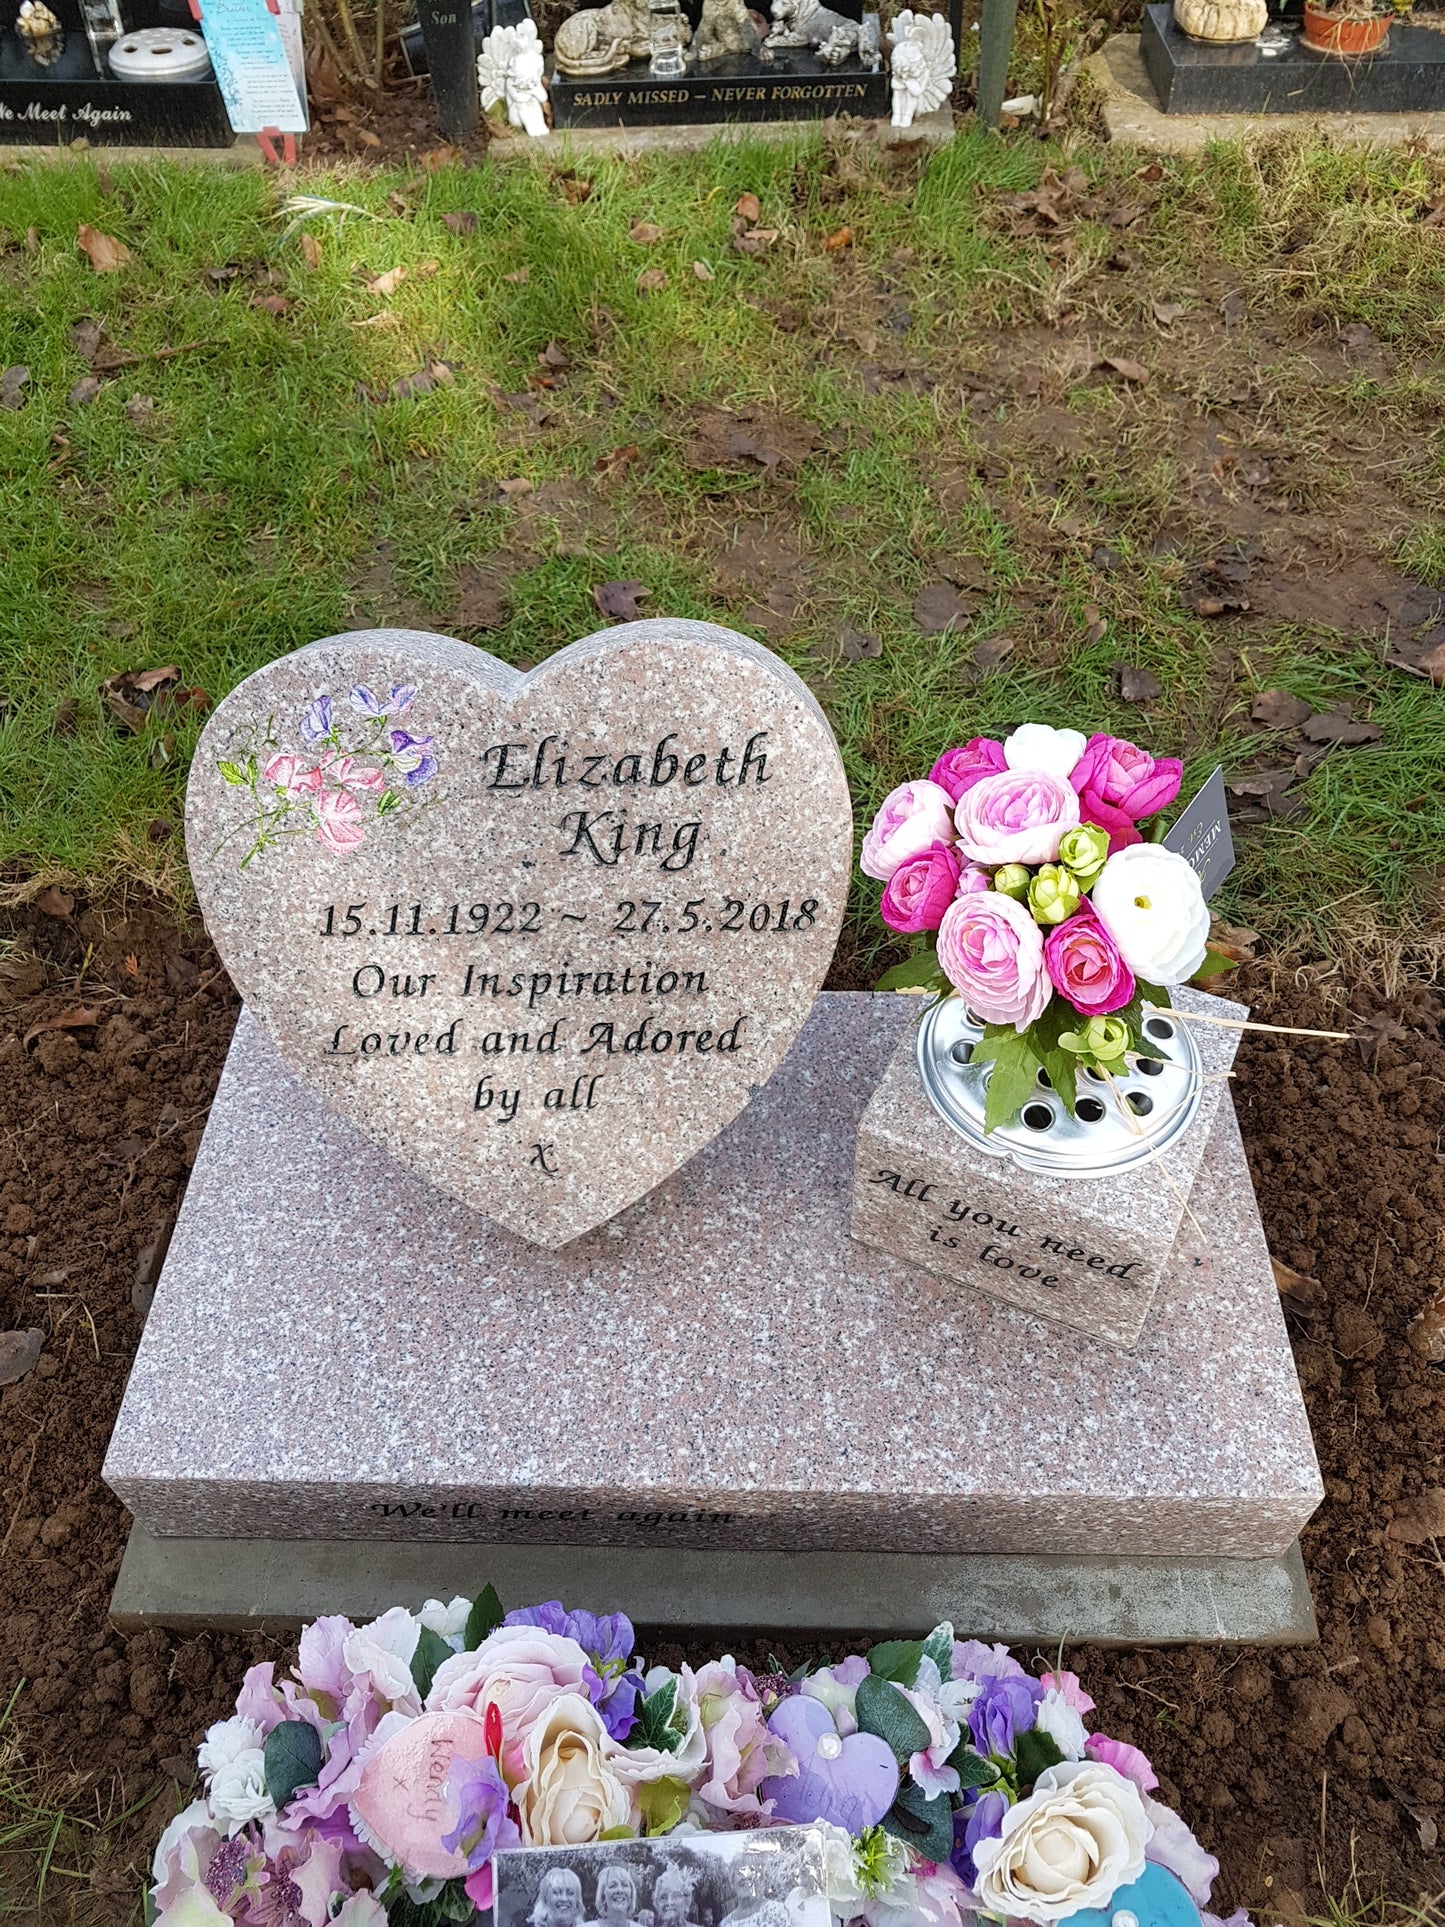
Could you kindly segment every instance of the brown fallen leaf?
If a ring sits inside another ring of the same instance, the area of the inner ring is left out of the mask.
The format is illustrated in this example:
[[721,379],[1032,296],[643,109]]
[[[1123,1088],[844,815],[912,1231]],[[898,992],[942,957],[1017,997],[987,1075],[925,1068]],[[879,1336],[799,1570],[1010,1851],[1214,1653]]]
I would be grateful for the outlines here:
[[23,1039],[23,1047],[27,1049],[34,1039],[45,1033],[91,1027],[98,1023],[100,1012],[95,1008],[76,1006],[49,1017],[37,1020],[26,1032]]
[[24,365],[15,365],[6,369],[0,376],[0,406],[8,410],[19,410],[24,406],[27,398],[24,392],[30,378],[30,368]]
[[1445,1538],[1445,1487],[1428,1488],[1400,1506],[1386,1530],[1386,1538],[1408,1545],[1426,1544],[1433,1539]]
[[629,229],[629,239],[636,244],[644,246],[654,245],[662,240],[663,234],[661,227],[651,221],[639,220]]
[[1183,304],[1176,302],[1167,302],[1153,301],[1152,308],[1155,319],[1161,326],[1168,327],[1185,314],[1186,310]]
[[576,206],[586,201],[593,193],[593,182],[578,175],[570,169],[553,176],[569,206]]
[[1099,361],[1098,365],[1116,372],[1127,382],[1141,385],[1149,381],[1149,372],[1141,363],[1123,356],[1102,356]]
[[1406,1335],[1408,1345],[1415,1354],[1430,1363],[1445,1362],[1445,1290],[1427,1304],[1409,1325]]
[[915,623],[923,635],[938,635],[966,623],[977,611],[977,599],[968,595],[962,595],[951,583],[941,582],[928,585],[919,591],[913,600],[912,612]]
[[50,885],[35,900],[37,909],[43,914],[61,920],[68,919],[74,910],[75,900],[71,894],[62,890],[57,885]]
[[1348,714],[1333,711],[1323,715],[1312,715],[1301,726],[1303,736],[1310,742],[1336,744],[1347,747],[1355,747],[1382,742],[1383,730],[1375,723],[1354,721]]
[[71,344],[79,355],[88,363],[93,363],[105,337],[104,323],[92,317],[84,316],[71,325],[70,334]]
[[457,210],[445,213],[442,217],[443,223],[451,232],[459,236],[471,236],[477,234],[479,227],[479,214],[472,210]]
[[437,171],[455,162],[459,157],[460,150],[454,145],[445,144],[425,151],[420,156],[421,165],[425,171]]
[[844,250],[852,246],[853,234],[850,226],[844,225],[826,237],[824,244],[825,251],[834,252]]
[[150,670],[121,672],[105,679],[100,686],[101,701],[114,718],[129,732],[137,733],[144,728],[147,716],[160,700],[164,691],[180,683],[180,669],[170,665]]
[[102,233],[89,224],[82,223],[77,227],[76,244],[87,257],[94,271],[101,273],[118,271],[133,259],[131,251],[116,238]]
[[303,230],[299,237],[299,251],[306,267],[313,271],[321,267],[322,251],[319,242],[313,234]]
[[368,147],[378,151],[382,145],[380,137],[370,130],[358,127],[355,131],[355,138]]
[[1208,941],[1211,947],[1239,962],[1253,961],[1256,947],[1260,940],[1260,933],[1247,927],[1234,924],[1216,915],[1211,915]]
[[408,270],[403,266],[397,266],[392,269],[384,272],[365,282],[364,286],[366,292],[389,297],[407,277]]
[[715,274],[706,261],[699,259],[692,262],[692,270],[695,278],[702,282],[715,282]]
[[1083,614],[1086,642],[1091,646],[1101,641],[1107,632],[1107,623],[1096,605],[1089,604],[1084,607]]
[[735,205],[735,213],[748,223],[757,224],[761,219],[761,205],[759,199],[750,192],[744,192]]
[[502,277],[504,282],[513,285],[524,285],[528,282],[530,275],[530,267],[524,266],[514,271],[510,272]]
[[411,373],[394,381],[383,391],[369,390],[362,383],[357,386],[357,398],[373,404],[380,404],[387,401],[417,398],[429,394],[440,385],[451,385],[455,379],[455,373],[449,363],[433,358]]
[[850,663],[879,658],[882,653],[881,637],[875,632],[862,631],[845,623],[838,629],[837,640],[844,661]]
[[44,1333],[36,1328],[0,1332],[0,1387],[12,1385],[23,1379],[40,1360],[44,1343]]
[[1289,1310],[1305,1314],[1318,1310],[1329,1300],[1327,1290],[1317,1278],[1298,1273],[1272,1256],[1271,1265],[1275,1281],[1281,1300]]
[[1445,635],[1441,639],[1417,654],[1408,657],[1401,653],[1392,654],[1385,659],[1390,665],[1432,682],[1437,687],[1445,687]]
[[633,443],[620,446],[599,457],[593,464],[593,472],[600,476],[611,476],[619,473],[639,456],[639,444]]
[[73,385],[68,395],[68,405],[72,407],[84,407],[94,402],[100,391],[101,383],[94,374],[83,377]]
[[734,236],[732,244],[735,250],[746,255],[756,257],[765,254],[779,237],[780,229],[758,227],[749,228],[740,220],[734,222]]
[[124,412],[131,422],[138,424],[148,419],[155,412],[156,400],[152,395],[137,395],[128,398],[124,405]]
[[497,485],[505,497],[521,497],[534,493],[534,484],[530,479],[522,477],[502,479]]
[[253,295],[249,304],[253,308],[263,311],[277,317],[283,316],[290,311],[291,304],[286,297],[273,293]]
[[552,338],[538,354],[538,361],[541,366],[553,371],[562,371],[570,368],[572,364],[570,356],[564,345]]
[[637,277],[636,286],[638,293],[645,294],[665,289],[668,284],[668,278],[664,269],[654,267],[642,271]]
[[1147,706],[1160,700],[1163,694],[1163,686],[1151,672],[1122,662],[1115,662],[1114,669],[1117,690],[1121,700],[1128,703]]
[[218,286],[238,278],[243,272],[241,264],[234,262],[208,267],[205,271],[205,280]]
[[1016,647],[1019,639],[1017,635],[1007,632],[1001,632],[980,642],[973,652],[972,664],[980,672],[986,674],[1006,658]]
[[650,597],[650,590],[638,580],[610,581],[594,587],[592,591],[593,600],[600,612],[613,621],[630,621],[638,619],[640,612],[639,604]]
[[79,711],[79,703],[75,697],[63,698],[56,706],[52,718],[52,729],[55,734],[68,737],[75,734]]
[[1258,693],[1251,702],[1250,720],[1269,728],[1286,729],[1297,728],[1311,718],[1314,712],[1311,704],[1287,691],[1280,689],[1269,689]]

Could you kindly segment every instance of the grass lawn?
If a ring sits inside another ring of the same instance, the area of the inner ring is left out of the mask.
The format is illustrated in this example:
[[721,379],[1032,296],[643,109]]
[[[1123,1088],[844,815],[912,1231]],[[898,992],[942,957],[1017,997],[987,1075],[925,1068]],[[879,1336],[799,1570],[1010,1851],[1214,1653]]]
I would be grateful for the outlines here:
[[[462,633],[512,662],[530,662],[599,625],[592,589],[617,578],[645,584],[644,612],[713,617],[761,636],[810,679],[842,741],[860,817],[947,741],[1026,718],[1096,722],[1188,758],[1187,786],[1222,759],[1232,777],[1290,768],[1302,745],[1247,722],[1256,692],[1278,687],[1378,724],[1382,740],[1305,766],[1265,827],[1240,835],[1242,860],[1217,907],[1282,939],[1306,920],[1427,932],[1437,923],[1445,697],[1384,659],[1430,616],[1428,588],[1445,585],[1440,415],[1445,399],[1445,229],[1430,224],[1442,170],[1428,159],[1287,148],[1152,164],[1125,151],[962,136],[928,165],[805,133],[787,147],[741,145],[690,158],[363,174],[301,183],[366,211],[289,217],[276,179],[200,169],[9,164],[0,177],[0,366],[29,368],[20,408],[0,414],[0,854],[18,875],[142,880],[185,898],[179,822],[195,712],[160,709],[137,735],[119,727],[98,694],[110,674],[172,664],[214,699],[266,659],[337,629],[398,619]],[[942,635],[921,633],[914,596],[939,583],[956,589],[959,621]],[[133,258],[116,273],[95,273],[75,243],[83,222],[123,242]],[[1145,714],[1116,697],[1114,664],[1149,670],[1162,689]],[[747,194],[770,241],[735,244],[735,205]],[[390,392],[434,359],[447,365],[428,393]],[[88,349],[101,380],[92,400],[75,394]],[[87,316],[105,325],[97,350],[74,330]]]

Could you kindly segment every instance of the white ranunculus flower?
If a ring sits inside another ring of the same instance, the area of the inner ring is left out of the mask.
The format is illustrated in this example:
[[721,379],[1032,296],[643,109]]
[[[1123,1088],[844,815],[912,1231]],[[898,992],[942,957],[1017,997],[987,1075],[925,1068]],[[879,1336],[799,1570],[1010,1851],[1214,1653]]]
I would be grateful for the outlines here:
[[623,1750],[615,1747],[590,1701],[570,1692],[556,1699],[531,1728],[523,1749],[524,1777],[515,1794],[524,1846],[572,1846],[594,1842],[607,1830],[629,1824],[631,1798],[615,1772],[612,1755]]
[[1198,876],[1186,859],[1160,845],[1139,843],[1115,852],[1108,859],[1093,888],[1091,902],[1129,969],[1139,978],[1162,986],[1186,982],[1200,967],[1206,955],[1209,918]]
[[230,1837],[250,1822],[267,1818],[276,1811],[266,1786],[264,1753],[260,1747],[238,1754],[213,1775],[208,1791],[209,1805],[217,1823]]
[[999,1838],[981,1841],[975,1848],[976,1889],[981,1911],[1047,1927],[1082,1909],[1105,1909],[1116,1890],[1141,1876],[1152,1828],[1136,1786],[1102,1762],[1062,1762],[1039,1775],[1033,1793],[1007,1811]]
[[436,1599],[427,1599],[418,1616],[420,1625],[445,1639],[452,1639],[464,1633],[471,1608],[471,1601],[464,1597],[455,1597],[447,1605]]
[[1003,749],[1006,766],[1012,770],[1040,770],[1067,782],[1088,741],[1083,732],[1072,729],[1057,729],[1046,725],[1029,723],[1021,726],[1004,739]]
[[344,1640],[342,1650],[344,1664],[357,1678],[369,1678],[378,1697],[394,1704],[416,1693],[410,1666],[420,1637],[420,1622],[402,1607],[394,1607],[375,1620],[351,1632]]
[[612,1747],[610,1756],[613,1772],[624,1785],[633,1786],[673,1777],[691,1783],[701,1772],[706,1762],[707,1740],[697,1702],[688,1680],[660,1666],[649,1669],[643,1686],[648,1697],[662,1688],[671,1677],[678,1679],[673,1724],[680,1737],[678,1748],[671,1753],[654,1747]]
[[1052,1688],[1047,1690],[1038,1708],[1035,1721],[1036,1729],[1046,1732],[1055,1741],[1067,1761],[1083,1760],[1088,1734],[1081,1717],[1058,1690]]
[[206,1738],[198,1749],[197,1764],[202,1773],[209,1778],[240,1755],[263,1746],[265,1736],[260,1726],[248,1717],[235,1715],[225,1721],[214,1724],[207,1730]]

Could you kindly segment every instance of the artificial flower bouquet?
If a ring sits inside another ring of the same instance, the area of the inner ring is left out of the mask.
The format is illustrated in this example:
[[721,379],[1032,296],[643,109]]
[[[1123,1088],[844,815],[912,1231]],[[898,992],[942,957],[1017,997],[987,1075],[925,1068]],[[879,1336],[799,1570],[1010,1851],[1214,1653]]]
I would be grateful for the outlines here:
[[961,996],[985,1029],[970,1061],[995,1065],[986,1093],[985,1129],[994,1130],[1017,1116],[1043,1069],[1071,1116],[1080,1069],[1108,1078],[1134,1056],[1160,1057],[1144,1030],[1144,1005],[1169,1006],[1169,988],[1231,967],[1229,958],[1207,950],[1209,919],[1198,877],[1186,859],[1160,845],[1164,810],[1177,798],[1183,765],[1107,735],[1026,723],[1002,741],[979,737],[941,754],[925,780],[905,782],[886,798],[862,844],[861,869],[885,885],[879,912],[891,931],[923,937],[918,953],[880,979],[879,989],[919,988]]
[[1003,1647],[956,1639],[946,1623],[922,1640],[891,1640],[830,1666],[754,1674],[727,1656],[693,1668],[644,1667],[627,1617],[565,1610],[558,1601],[506,1614],[491,1587],[476,1600],[428,1601],[418,1615],[396,1607],[364,1626],[333,1615],[304,1629],[293,1675],[278,1682],[270,1661],[247,1672],[233,1716],[211,1727],[197,1757],[205,1793],[167,1825],[156,1851],[147,1915],[156,1927],[430,1927],[479,1920],[493,1902],[493,1856],[502,1850],[788,1826],[820,1829],[831,1913],[840,1927],[962,1927],[967,1917],[1044,1926],[1118,1903],[1146,1927],[1196,1924],[1219,1868],[1176,1814],[1151,1797],[1159,1782],[1141,1751],[1086,1728],[1094,1703],[1067,1670],[1030,1675]]

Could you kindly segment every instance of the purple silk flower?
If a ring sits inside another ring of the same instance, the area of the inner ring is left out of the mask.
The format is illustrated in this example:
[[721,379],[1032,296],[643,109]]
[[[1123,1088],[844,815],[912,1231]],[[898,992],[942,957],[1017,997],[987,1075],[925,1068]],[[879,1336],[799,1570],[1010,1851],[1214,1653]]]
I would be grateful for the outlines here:
[[631,1665],[635,1640],[633,1625],[624,1613],[596,1614],[586,1610],[567,1611],[559,1600],[507,1613],[504,1625],[529,1625],[574,1640],[588,1656],[587,1691],[612,1739],[624,1742],[636,1719],[636,1705],[644,1687],[641,1674]]

